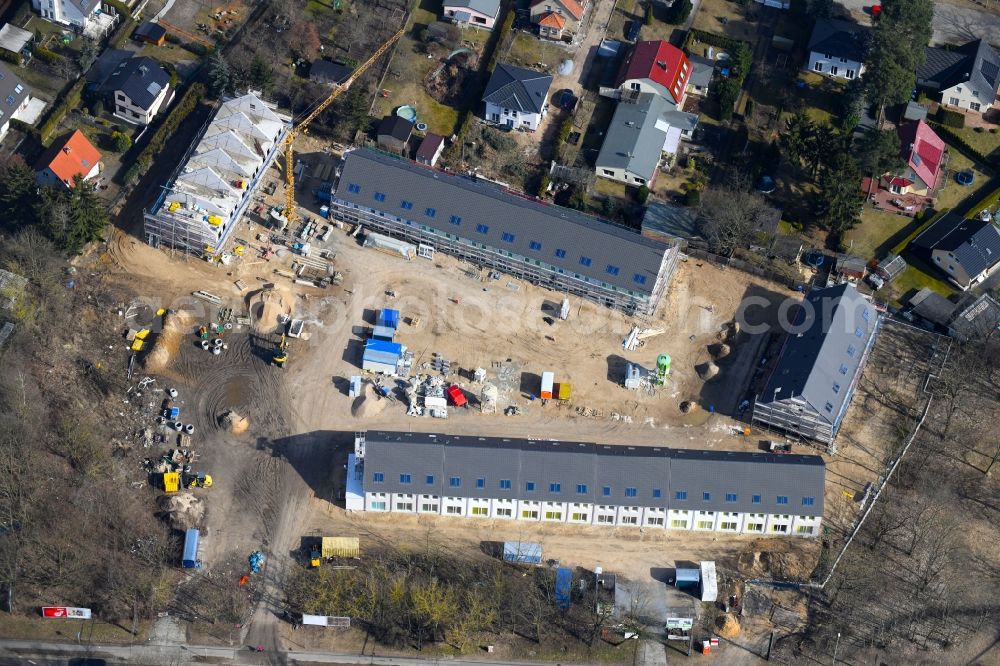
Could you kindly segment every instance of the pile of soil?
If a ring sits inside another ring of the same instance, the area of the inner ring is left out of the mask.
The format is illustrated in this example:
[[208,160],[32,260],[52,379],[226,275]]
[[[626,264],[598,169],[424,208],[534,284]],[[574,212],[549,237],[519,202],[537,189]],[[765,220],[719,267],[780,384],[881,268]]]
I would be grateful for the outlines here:
[[726,613],[717,617],[715,621],[716,628],[716,632],[720,637],[731,640],[737,636],[741,630],[740,624],[731,613]]
[[183,338],[189,332],[194,320],[194,314],[189,311],[181,310],[176,311],[172,310],[165,315],[163,328],[160,334],[156,337],[152,349],[145,359],[144,364],[147,371],[151,373],[161,373],[169,366],[173,358],[178,351]]
[[278,290],[268,290],[260,292],[251,299],[250,310],[254,330],[259,333],[269,334],[275,331],[281,323],[282,316],[291,316],[291,306]]
[[158,501],[160,509],[165,515],[169,525],[174,529],[182,531],[196,527],[203,521],[205,514],[205,506],[201,499],[190,493],[177,494],[160,496]]
[[367,382],[364,386],[364,391],[363,395],[357,397],[352,404],[351,411],[352,416],[359,419],[370,418],[380,413],[385,407],[388,400],[379,398],[375,395],[374,388]]
[[230,410],[222,415],[220,419],[222,426],[234,434],[241,434],[247,431],[249,424],[249,419],[241,415],[234,411]]
[[709,381],[718,375],[719,371],[719,367],[713,362],[708,362],[698,365],[696,368],[697,373],[702,380]]

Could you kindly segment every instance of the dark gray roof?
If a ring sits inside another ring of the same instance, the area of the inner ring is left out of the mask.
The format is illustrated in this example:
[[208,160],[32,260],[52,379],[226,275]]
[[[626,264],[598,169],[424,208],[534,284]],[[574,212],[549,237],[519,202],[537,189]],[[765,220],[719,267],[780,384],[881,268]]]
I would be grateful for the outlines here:
[[500,0],[445,0],[443,4],[450,9],[459,8],[466,8],[477,12],[484,15],[496,18],[501,4]]
[[956,309],[957,305],[929,288],[925,287],[918,291],[909,301],[914,313],[933,324],[946,328]]
[[[782,455],[754,452],[725,452],[538,440],[377,431],[365,433],[365,491],[499,499],[570,502],[608,505],[823,516],[825,466],[821,457],[812,455]],[[811,507],[802,504],[802,497],[814,498]],[[785,505],[777,502],[779,494],[790,498]],[[410,483],[402,483],[400,474],[410,474]],[[385,478],[381,483],[373,482],[376,472]],[[500,488],[500,481],[510,481],[510,489]],[[675,499],[678,491],[686,493],[687,499]],[[459,478],[459,486],[451,486],[451,478]],[[736,500],[727,501],[726,494],[736,494]],[[753,495],[760,495],[760,503],[753,503]],[[534,483],[534,491],[527,491],[528,482]],[[626,495],[626,489],[635,489],[634,495]]]
[[956,314],[950,323],[950,328],[954,333],[956,337],[962,340],[977,339],[983,339],[996,333],[1000,328],[1000,303],[987,294],[983,294],[974,300]]
[[701,237],[697,229],[696,218],[691,209],[660,202],[654,202],[648,206],[642,221],[642,232],[647,233],[660,234],[672,238],[689,240]]
[[939,240],[931,249],[950,252],[972,278],[1000,261],[1000,230],[991,222],[974,219],[965,219]]
[[904,112],[904,120],[926,120],[928,109],[924,106],[914,101],[908,102]]
[[427,133],[422,140],[415,156],[418,161],[427,160],[428,163],[434,156],[438,149],[444,142],[444,137],[433,133]]
[[95,61],[87,73],[86,78],[89,83],[101,86],[111,75],[119,65],[133,56],[133,52],[121,49],[108,48]]
[[158,40],[164,37],[167,32],[165,28],[157,23],[150,21],[145,21],[138,26],[132,37],[145,37],[152,40]]
[[1000,85],[1000,58],[985,40],[979,39],[953,49],[947,49],[936,47],[925,47],[925,62],[917,69],[917,80],[921,85],[930,86],[943,90],[958,84],[967,82],[976,90],[991,90],[995,95]]
[[353,70],[345,64],[332,62],[327,60],[317,60],[312,63],[309,74],[310,80],[327,83],[342,83],[349,78]]
[[413,123],[397,115],[390,115],[384,117],[379,124],[377,131],[377,136],[390,136],[401,141],[408,140],[413,128]]
[[818,19],[815,25],[809,43],[810,51],[863,63],[867,53],[871,30],[869,27],[851,22],[838,19]]
[[497,65],[487,85],[483,98],[483,102],[490,102],[503,108],[511,109],[526,113],[540,113],[547,98],[552,77],[535,71],[501,63]]
[[[366,149],[347,153],[336,193],[339,200],[417,221],[437,231],[546,263],[568,274],[639,293],[652,293],[667,246],[630,231],[568,209],[542,203],[503,190],[489,183],[441,171]],[[408,210],[401,207],[404,200],[413,205]],[[608,266],[618,269],[615,276],[607,271]],[[636,275],[642,276],[644,285],[634,281]],[[581,258],[589,258],[589,266],[581,264]],[[385,201],[380,202],[373,197],[380,193]],[[532,243],[540,244],[540,249],[532,249]],[[554,253],[563,250],[562,258]]]
[[88,16],[95,11],[96,8],[100,6],[102,0],[69,0],[71,4],[77,7],[84,16]]
[[108,93],[123,92],[137,106],[147,110],[154,102],[162,90],[169,85],[170,77],[164,68],[156,61],[148,57],[132,57],[120,63],[101,86],[102,90]]
[[666,135],[656,124],[661,114],[667,110],[667,102],[663,97],[650,93],[642,93],[634,102],[620,101],[617,105],[611,122],[607,129],[600,151],[595,164],[596,168],[623,169],[648,180],[652,177],[659,162]]
[[689,60],[692,66],[692,71],[688,81],[688,85],[699,87],[708,87],[711,82],[714,71],[714,62],[701,56],[695,55],[690,55]]
[[0,124],[8,122],[13,114],[19,109],[29,95],[29,91],[25,83],[4,64],[0,64]]
[[836,426],[846,410],[855,381],[861,370],[864,354],[876,332],[879,315],[874,306],[849,283],[810,292],[799,312],[794,329],[786,338],[779,360],[759,398],[762,404],[802,397],[821,418]]

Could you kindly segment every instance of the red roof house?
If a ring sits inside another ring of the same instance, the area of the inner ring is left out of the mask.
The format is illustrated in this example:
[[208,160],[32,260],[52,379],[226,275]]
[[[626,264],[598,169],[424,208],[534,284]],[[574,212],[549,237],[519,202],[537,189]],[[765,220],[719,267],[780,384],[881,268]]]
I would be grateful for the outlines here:
[[691,74],[692,66],[686,54],[681,50],[665,41],[642,41],[637,43],[623,64],[618,79],[618,88],[624,91],[653,92],[679,105],[683,102],[687,84]]
[[898,129],[901,146],[901,158],[907,162],[907,170],[891,179],[889,185],[890,189],[894,186],[909,189],[903,191],[925,194],[936,187],[940,181],[945,153],[945,145],[923,119],[901,125]]
[[573,32],[577,30],[584,15],[584,5],[576,0],[533,0],[530,4],[530,21],[538,27],[540,36],[553,39],[561,39],[564,31]]
[[85,181],[97,175],[100,170],[101,153],[92,145],[79,129],[72,133],[57,139],[42,156],[36,166],[36,179],[40,185],[61,185],[71,189],[74,185],[74,177],[79,176]]

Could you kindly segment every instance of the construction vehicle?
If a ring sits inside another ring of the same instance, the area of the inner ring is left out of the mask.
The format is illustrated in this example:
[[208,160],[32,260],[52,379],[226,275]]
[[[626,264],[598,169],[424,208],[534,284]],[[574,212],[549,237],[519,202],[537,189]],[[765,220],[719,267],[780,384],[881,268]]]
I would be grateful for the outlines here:
[[211,475],[209,475],[203,472],[199,472],[196,474],[184,474],[184,487],[187,489],[200,487],[203,488],[208,488],[212,486],[213,482]]
[[321,565],[322,557],[321,551],[318,545],[314,545],[310,550],[310,568],[317,568]]
[[162,475],[163,487],[166,493],[172,493],[177,492],[180,488],[180,472],[167,472]]
[[331,94],[320,102],[300,121],[289,130],[285,138],[285,190],[286,204],[284,212],[284,218],[293,223],[297,220],[294,201],[295,183],[293,145],[295,139],[300,132],[305,132],[312,121],[324,111],[342,94],[373,64],[394,45],[406,30],[405,26],[400,29],[381,46],[377,49],[373,55],[356,69],[346,81],[339,85],[335,84]]
[[287,349],[287,339],[285,334],[282,334],[279,342],[272,356],[272,362],[279,367],[283,367],[288,358]]

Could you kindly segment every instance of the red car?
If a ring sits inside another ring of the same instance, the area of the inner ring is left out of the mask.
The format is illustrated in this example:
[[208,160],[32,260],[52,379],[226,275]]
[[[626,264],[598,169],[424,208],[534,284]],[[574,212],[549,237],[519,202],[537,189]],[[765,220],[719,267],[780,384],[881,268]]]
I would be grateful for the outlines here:
[[446,391],[454,406],[459,407],[465,407],[468,403],[467,399],[461,389],[457,385],[453,384]]

